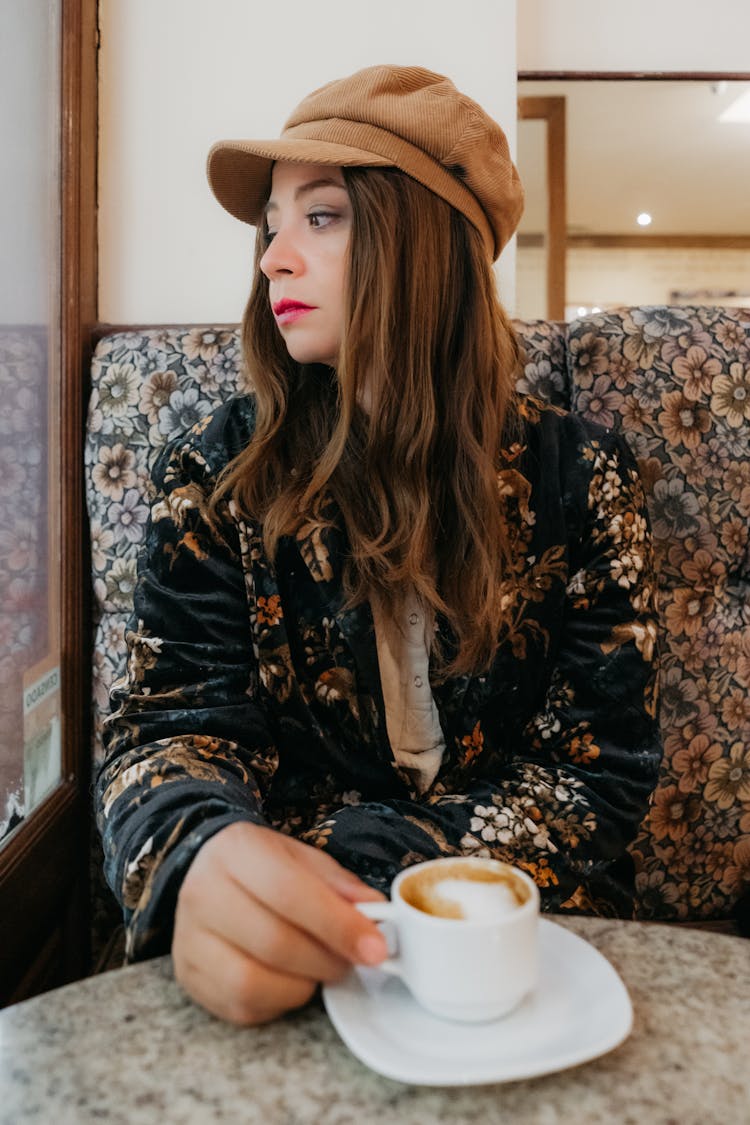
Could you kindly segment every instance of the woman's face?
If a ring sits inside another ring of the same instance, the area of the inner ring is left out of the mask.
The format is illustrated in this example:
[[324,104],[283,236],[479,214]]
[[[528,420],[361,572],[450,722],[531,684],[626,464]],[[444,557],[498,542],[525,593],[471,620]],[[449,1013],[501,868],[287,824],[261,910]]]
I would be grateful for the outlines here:
[[352,209],[341,169],[335,167],[277,162],[273,169],[271,194],[265,210],[267,245],[259,266],[269,281],[269,297],[276,324],[293,359],[300,363],[322,363],[335,367],[342,338],[345,302],[345,274],[352,219]]

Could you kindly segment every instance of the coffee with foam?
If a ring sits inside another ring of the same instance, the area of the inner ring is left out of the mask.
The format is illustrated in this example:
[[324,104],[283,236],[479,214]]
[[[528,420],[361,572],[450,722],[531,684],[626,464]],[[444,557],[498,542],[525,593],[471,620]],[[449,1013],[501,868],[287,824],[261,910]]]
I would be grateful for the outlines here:
[[380,963],[379,971],[399,976],[416,1000],[428,1011],[439,1018],[471,1023],[498,1019],[514,1010],[539,982],[538,933],[540,898],[538,887],[526,871],[498,860],[475,856],[455,856],[422,862],[401,870],[392,883],[390,901],[357,904],[366,916],[392,926],[393,954]]
[[474,922],[488,922],[501,921],[514,913],[529,900],[530,894],[527,886],[509,869],[490,867],[467,860],[443,861],[438,865],[425,867],[405,877],[400,887],[400,894],[408,904],[425,913],[437,917]]

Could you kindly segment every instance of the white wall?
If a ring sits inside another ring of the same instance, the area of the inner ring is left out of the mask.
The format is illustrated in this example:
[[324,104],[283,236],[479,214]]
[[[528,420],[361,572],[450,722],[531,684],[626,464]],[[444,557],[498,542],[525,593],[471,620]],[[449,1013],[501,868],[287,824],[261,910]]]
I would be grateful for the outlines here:
[[[385,62],[422,65],[448,75],[507,128],[512,145],[515,140],[515,0],[373,0],[286,0],[280,4],[243,0],[101,0],[99,221],[100,267],[99,319],[110,323],[233,322],[240,318],[249,286],[253,231],[227,215],[213,199],[205,178],[205,158],[211,143],[220,138],[277,136],[289,112],[305,94],[322,83],[368,65]],[[513,283],[513,249],[504,253],[499,282],[506,300]]]
[[750,72],[750,3],[746,0],[518,0],[518,69],[522,71],[572,70],[587,71],[683,71]]
[[[289,111],[308,91],[323,82],[377,62],[416,63],[446,73],[500,121],[515,144],[515,70],[750,71],[750,2],[746,0],[520,0],[325,0],[287,0],[279,5],[253,0],[99,0],[102,41],[100,60],[100,320],[116,322],[238,321],[249,284],[252,232],[223,213],[210,194],[204,175],[205,156],[213,140],[230,136],[277,134]],[[499,272],[501,291],[513,311],[513,247],[504,252]],[[17,225],[8,231],[9,246],[15,237]],[[518,11],[518,50],[516,55],[516,7]]]

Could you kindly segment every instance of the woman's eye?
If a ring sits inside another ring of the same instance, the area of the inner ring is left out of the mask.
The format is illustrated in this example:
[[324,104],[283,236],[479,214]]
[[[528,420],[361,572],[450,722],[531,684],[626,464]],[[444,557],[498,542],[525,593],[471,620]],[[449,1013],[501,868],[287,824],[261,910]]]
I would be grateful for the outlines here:
[[335,213],[326,211],[320,211],[316,212],[312,212],[308,214],[308,220],[313,228],[321,228],[327,226],[338,217]]
[[268,230],[264,230],[262,237],[263,243],[265,247],[269,246],[275,236],[275,232]]

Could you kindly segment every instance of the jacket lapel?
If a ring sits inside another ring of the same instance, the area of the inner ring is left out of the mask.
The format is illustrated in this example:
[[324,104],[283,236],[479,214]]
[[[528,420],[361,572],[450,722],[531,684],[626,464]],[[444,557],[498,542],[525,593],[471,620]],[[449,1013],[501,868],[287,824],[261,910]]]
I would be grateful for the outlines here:
[[349,545],[340,511],[329,495],[324,495],[317,504],[309,519],[305,520],[295,534],[296,547],[314,582],[320,601],[316,617],[330,616],[334,619],[348,648],[361,704],[359,713],[363,717],[371,712],[370,699],[377,713],[373,734],[380,756],[388,760],[393,758],[387,739],[384,706],[375,639],[374,623],[369,602],[344,609],[343,568]]

